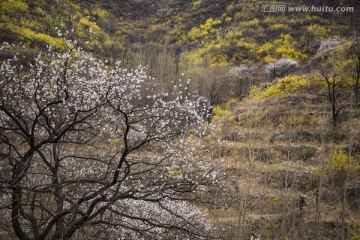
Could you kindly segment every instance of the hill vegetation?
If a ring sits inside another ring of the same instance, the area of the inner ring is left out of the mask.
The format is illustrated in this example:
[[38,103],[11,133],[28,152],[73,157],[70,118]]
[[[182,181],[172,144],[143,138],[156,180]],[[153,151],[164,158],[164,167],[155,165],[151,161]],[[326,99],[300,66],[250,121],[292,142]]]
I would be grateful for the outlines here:
[[[77,49],[88,52],[87,59],[97,59],[99,72],[118,69],[119,60],[124,71],[136,71],[138,65],[146,66],[144,74],[153,80],[153,87],[137,89],[138,105],[145,106],[147,92],[159,97],[149,109],[140,109],[152,113],[150,108],[173,101],[186,102],[190,93],[195,92],[201,97],[190,105],[204,110],[211,104],[210,112],[202,113],[204,133],[188,131],[186,135],[169,121],[170,125],[187,141],[202,142],[190,149],[201,154],[201,164],[225,166],[226,177],[221,180],[221,186],[208,181],[194,199],[187,195],[197,206],[199,216],[204,213],[213,224],[213,234],[227,239],[360,239],[360,31],[358,23],[360,19],[360,1],[346,0],[336,3],[330,0],[268,1],[246,0],[242,1],[224,0],[122,0],[110,1],[50,0],[1,0],[0,5],[0,59],[5,63],[15,55],[20,57],[16,61],[26,67],[20,71],[29,71],[39,52],[44,52],[48,45],[54,46],[55,51],[78,54]],[[197,181],[201,178],[197,164],[170,170],[158,163],[161,171],[153,174],[158,177],[164,173],[170,182],[179,179],[188,181],[186,172],[191,172]],[[287,7],[314,6],[353,7],[351,12],[291,12]],[[8,143],[7,129],[0,124],[0,146]],[[145,145],[145,150],[138,153],[148,159],[157,151]],[[149,137],[160,150],[163,139],[152,138],[150,129]],[[266,11],[269,6],[286,6],[284,11]],[[4,219],[0,229],[0,235],[9,229]],[[154,127],[161,134],[156,113]],[[182,188],[174,185],[176,192],[182,194]],[[197,232],[196,226],[190,224],[187,228]],[[134,121],[134,131],[141,129]],[[106,143],[100,133],[99,138],[102,144]],[[166,149],[168,156],[172,156],[171,149]],[[112,144],[117,145],[117,140],[112,138]],[[179,105],[179,114],[185,110]],[[88,76],[85,70],[80,77]],[[67,69],[67,62],[60,61]],[[193,116],[189,106],[189,116]],[[123,114],[120,110],[108,105]]]

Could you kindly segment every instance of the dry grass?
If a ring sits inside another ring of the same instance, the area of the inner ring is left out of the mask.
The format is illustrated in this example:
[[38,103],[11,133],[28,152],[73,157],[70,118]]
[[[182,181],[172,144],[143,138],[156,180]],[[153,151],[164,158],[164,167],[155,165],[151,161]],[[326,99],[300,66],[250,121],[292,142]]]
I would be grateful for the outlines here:
[[[324,159],[323,148],[327,150],[334,148],[347,149],[350,132],[354,139],[360,135],[360,129],[354,128],[360,119],[360,110],[356,110],[356,119],[346,119],[340,130],[346,138],[335,141],[331,139],[331,130],[329,119],[329,109],[324,100],[312,95],[305,94],[295,96],[302,99],[295,104],[291,102],[294,96],[283,96],[254,102],[245,98],[239,105],[234,107],[233,112],[238,116],[239,122],[227,123],[226,129],[217,133],[217,138],[226,141],[216,146],[212,158],[221,158],[227,163],[229,177],[225,185],[228,192],[223,196],[215,196],[221,199],[223,205],[210,211],[211,218],[220,225],[219,231],[228,239],[238,239],[240,232],[242,237],[252,233],[261,234],[266,239],[282,239],[286,237],[290,239],[313,239],[321,225],[323,230],[323,236],[337,236],[339,225],[339,217],[342,211],[341,194],[342,187],[331,185],[331,180],[328,175],[323,175],[321,190],[323,194],[320,199],[320,225],[316,225],[316,191],[319,187],[321,172],[321,165]],[[286,128],[282,121],[305,112],[310,115],[316,124],[303,126],[300,124]],[[346,226],[353,226],[360,219],[359,209],[347,209],[345,214]],[[305,203],[301,211],[298,202],[300,197],[304,197]],[[252,123],[243,123],[239,121],[255,119]],[[245,219],[244,224],[240,224],[243,215]],[[327,138],[324,143],[323,135]]]

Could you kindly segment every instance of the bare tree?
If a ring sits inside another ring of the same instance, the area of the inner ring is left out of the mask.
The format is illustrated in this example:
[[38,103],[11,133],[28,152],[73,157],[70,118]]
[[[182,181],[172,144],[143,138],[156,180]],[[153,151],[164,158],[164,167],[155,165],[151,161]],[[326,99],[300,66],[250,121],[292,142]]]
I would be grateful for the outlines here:
[[193,88],[198,90],[200,94],[208,98],[211,106],[213,106],[221,104],[225,102],[233,96],[228,92],[229,86],[229,82],[227,77],[226,79],[226,71],[223,67],[219,67],[211,70],[201,71],[198,72],[192,69],[189,74],[191,75],[192,82]]
[[349,59],[351,60],[350,67],[349,65],[350,70],[351,84],[354,92],[355,98],[355,104],[356,106],[359,102],[360,94],[360,36],[356,34],[353,38],[353,42],[348,52]]
[[246,95],[248,93],[251,86],[257,70],[257,67],[253,66],[248,66],[242,65],[240,66],[236,66],[230,69],[228,73],[231,83],[230,83],[232,91],[234,91],[234,96],[240,99]]
[[318,66],[314,69],[317,71],[318,75],[315,79],[312,84],[313,89],[317,90],[319,95],[327,98],[331,106],[332,119],[333,129],[335,130],[337,126],[339,114],[344,107],[340,105],[340,97],[344,95],[345,89],[346,80],[343,75],[337,67],[334,58],[329,60],[325,60]]
[[63,53],[52,49],[41,54],[25,68],[19,64],[20,55],[0,63],[0,166],[2,173],[0,177],[0,212],[13,228],[0,233],[1,238],[39,239],[170,239],[176,236],[186,240],[191,236],[200,239],[208,238],[211,226],[194,204],[201,202],[201,190],[206,186],[216,184],[218,173],[215,166],[211,166],[201,160],[196,153],[202,149],[194,140],[188,140],[185,134],[196,130],[196,126],[204,121],[202,113],[207,111],[197,96],[159,94],[151,90],[152,82],[142,67],[132,70],[121,69],[119,61],[110,69],[102,62],[74,47]]

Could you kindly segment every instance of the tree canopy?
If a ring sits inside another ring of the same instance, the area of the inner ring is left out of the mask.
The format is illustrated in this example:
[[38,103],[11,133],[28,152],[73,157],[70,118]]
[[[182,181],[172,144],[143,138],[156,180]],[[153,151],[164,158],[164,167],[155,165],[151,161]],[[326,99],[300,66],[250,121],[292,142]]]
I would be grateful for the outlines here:
[[[2,200],[0,208],[1,213],[13,228],[6,237],[10,238],[16,235],[19,239],[68,239],[85,235],[87,239],[111,238],[124,239],[166,239],[176,236],[204,238],[209,235],[210,225],[194,205],[200,201],[198,197],[203,187],[215,184],[219,173],[216,166],[212,166],[197,158],[197,152],[202,151],[195,138],[190,139],[186,137],[190,131],[197,132],[196,127],[203,122],[208,108],[205,98],[176,91],[169,93],[158,93],[154,90],[153,79],[145,74],[143,66],[136,69],[123,69],[118,61],[112,66],[95,58],[70,43],[67,51],[61,51],[50,47],[27,65],[20,65],[22,55],[18,54],[1,63],[0,94],[0,150],[2,174],[0,178]],[[4,44],[1,51],[10,51],[12,46]]]

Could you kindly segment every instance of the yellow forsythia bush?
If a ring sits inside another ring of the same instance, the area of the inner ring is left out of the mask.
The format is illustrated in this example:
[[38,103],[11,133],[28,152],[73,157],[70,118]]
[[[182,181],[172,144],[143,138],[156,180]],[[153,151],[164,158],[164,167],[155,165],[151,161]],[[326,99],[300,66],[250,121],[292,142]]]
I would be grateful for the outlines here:
[[294,92],[301,89],[305,89],[309,87],[310,86],[310,82],[307,76],[303,75],[290,75],[280,79],[272,84],[266,88],[264,88],[260,86],[253,86],[250,91],[250,95],[252,99],[257,100],[262,99],[273,96],[286,94],[289,93]]

